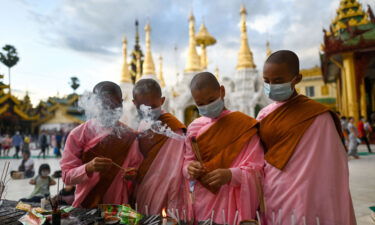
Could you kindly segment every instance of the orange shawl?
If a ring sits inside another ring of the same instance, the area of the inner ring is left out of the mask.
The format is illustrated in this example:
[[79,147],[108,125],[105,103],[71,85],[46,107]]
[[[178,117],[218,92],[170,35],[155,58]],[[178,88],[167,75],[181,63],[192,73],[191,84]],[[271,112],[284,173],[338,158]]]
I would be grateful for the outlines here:
[[342,138],[343,136],[340,121],[335,113],[331,111],[325,106],[302,95],[298,95],[282,105],[260,121],[259,135],[264,145],[266,153],[265,155],[265,159],[268,163],[281,170],[284,168],[292,156],[297,145],[306,131],[310,126],[318,115],[326,112],[330,112],[335,124],[337,131]]
[[[166,136],[149,131],[147,135],[143,135],[138,138],[140,150],[144,156],[144,159],[138,170],[137,177],[137,182],[140,184],[147,173],[154,160],[162,147],[169,138]],[[171,130],[175,132],[181,129],[185,130],[186,129],[185,125],[180,122],[176,117],[169,113],[165,113],[158,118],[164,124],[168,126]]]
[[[240,153],[253,136],[257,133],[257,126],[258,122],[254,119],[240,112],[233,112],[221,118],[206,131],[198,137],[196,138],[196,142],[200,156],[195,155],[202,160],[207,172],[210,172],[216,169],[223,168],[229,168]],[[215,190],[201,182],[203,186],[204,186],[213,193],[217,193],[220,190]]]
[[[131,132],[125,132],[119,137],[114,134],[110,134],[104,138],[97,144],[94,147],[83,153],[82,162],[86,163],[90,161],[96,157],[104,157],[112,159],[113,162],[121,166],[126,158],[126,157],[133,142],[136,138],[135,134]],[[98,204],[102,204],[103,195],[105,194],[112,183],[114,179],[121,170],[113,164],[109,171],[105,173],[100,173],[100,178],[98,182],[88,194],[82,202],[81,206],[85,208],[95,208]]]

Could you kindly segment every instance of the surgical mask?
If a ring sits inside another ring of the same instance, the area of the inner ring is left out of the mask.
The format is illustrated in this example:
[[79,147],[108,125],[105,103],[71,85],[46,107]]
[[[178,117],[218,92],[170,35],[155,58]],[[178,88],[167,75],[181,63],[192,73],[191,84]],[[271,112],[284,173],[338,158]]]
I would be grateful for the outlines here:
[[161,116],[162,112],[162,111],[161,107],[157,107],[159,108],[150,109],[146,112],[143,112],[141,109],[137,108],[137,110],[138,114],[141,119],[147,118],[151,118],[152,120],[156,120]]
[[290,98],[294,91],[291,86],[292,82],[287,82],[289,83],[278,84],[274,84],[264,83],[264,92],[266,96],[270,99],[274,101],[284,101]]
[[41,176],[48,176],[50,172],[48,171],[41,171]]
[[220,98],[219,98],[213,102],[203,106],[197,106],[200,115],[203,116],[211,118],[217,118],[223,110],[224,108],[224,101]]

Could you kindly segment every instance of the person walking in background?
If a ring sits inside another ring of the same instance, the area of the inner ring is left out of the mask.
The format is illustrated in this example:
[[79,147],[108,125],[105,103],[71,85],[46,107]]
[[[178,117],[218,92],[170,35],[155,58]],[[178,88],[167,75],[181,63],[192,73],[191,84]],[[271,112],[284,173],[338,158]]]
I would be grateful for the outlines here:
[[8,156],[9,154],[10,149],[12,145],[12,140],[8,134],[6,134],[4,138],[2,140],[2,144],[4,151],[4,156]]
[[20,150],[23,143],[23,139],[18,130],[15,135],[12,138],[12,144],[15,148],[15,154],[12,156],[15,158],[19,158],[19,155],[18,154]]
[[373,130],[371,124],[367,119],[364,124],[364,127],[367,139],[371,145],[372,133]]
[[343,136],[342,140],[345,146],[349,145],[348,144],[348,133],[349,135],[348,128],[348,122],[346,117],[344,116],[343,115],[340,119],[341,125],[342,130],[344,138]]
[[58,131],[55,136],[55,142],[56,144],[54,150],[55,148],[55,153],[56,157],[61,157],[61,153],[62,141],[63,138],[62,131]]
[[358,152],[358,131],[354,124],[354,119],[353,117],[349,117],[348,129],[349,131],[349,141],[348,150],[349,150],[348,154],[349,156],[353,156],[355,159],[359,159]]
[[48,148],[48,143],[47,136],[45,132],[46,131],[42,131],[40,136],[39,137],[39,145],[40,149],[41,149],[39,154],[38,157],[39,158],[43,153],[43,158],[45,158],[45,153],[47,146]]
[[358,134],[358,136],[362,142],[364,142],[367,146],[368,151],[369,153],[373,152],[371,150],[369,141],[367,137],[367,132],[366,132],[364,124],[366,123],[366,122],[365,118],[361,116],[360,119],[357,124]]

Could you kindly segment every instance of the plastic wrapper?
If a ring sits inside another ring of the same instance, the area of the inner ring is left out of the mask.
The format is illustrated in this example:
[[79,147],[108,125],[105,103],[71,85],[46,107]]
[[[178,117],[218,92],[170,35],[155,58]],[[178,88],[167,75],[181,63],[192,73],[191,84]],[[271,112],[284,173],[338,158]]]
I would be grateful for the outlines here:
[[103,205],[99,205],[99,209],[100,208],[102,212],[102,216],[104,219],[106,223],[114,223],[118,222],[121,224],[134,225],[139,224],[140,220],[142,219],[142,215],[138,213],[129,206],[125,205],[118,205],[107,204]]
[[40,214],[31,212],[29,212],[23,216],[19,219],[19,223],[20,222],[24,225],[42,225],[46,221],[46,217]]

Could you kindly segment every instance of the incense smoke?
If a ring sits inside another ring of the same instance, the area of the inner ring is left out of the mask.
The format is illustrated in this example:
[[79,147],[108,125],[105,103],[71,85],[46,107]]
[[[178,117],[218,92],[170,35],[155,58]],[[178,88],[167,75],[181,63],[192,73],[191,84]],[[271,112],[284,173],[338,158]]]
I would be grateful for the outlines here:
[[147,131],[150,130],[158,134],[164,135],[171,138],[179,140],[184,140],[185,136],[184,135],[180,135],[172,131],[166,124],[162,124],[161,120],[156,120],[153,116],[151,106],[141,105],[140,108],[141,115],[139,115],[140,119],[140,127],[139,132],[142,134],[147,135]]
[[123,113],[123,109],[120,107],[114,109],[104,104],[102,99],[99,95],[92,92],[85,92],[80,98],[78,104],[85,112],[86,120],[92,122],[94,126],[93,127],[94,131],[98,134],[105,132],[109,129],[112,129],[116,135],[120,136],[124,132],[129,131],[129,128],[120,124],[119,121]]

